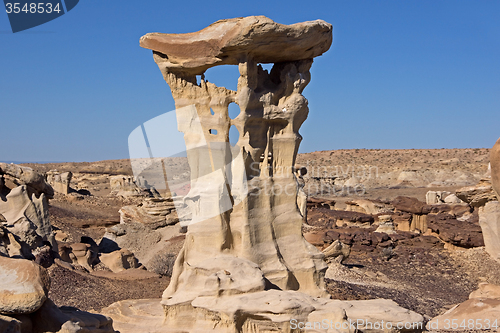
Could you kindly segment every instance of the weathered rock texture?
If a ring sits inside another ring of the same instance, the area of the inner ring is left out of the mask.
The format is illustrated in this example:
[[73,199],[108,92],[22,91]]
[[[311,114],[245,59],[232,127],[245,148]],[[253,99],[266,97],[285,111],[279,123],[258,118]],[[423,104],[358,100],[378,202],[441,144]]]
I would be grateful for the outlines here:
[[113,195],[125,197],[144,196],[149,197],[151,194],[147,187],[139,187],[134,180],[134,177],[125,175],[118,175],[116,176],[110,176],[110,182],[111,194]]
[[101,315],[80,311],[74,308],[58,307],[47,297],[49,291],[50,283],[48,272],[36,263],[25,259],[15,259],[0,256],[0,332],[39,333],[114,333],[111,318]]
[[0,163],[0,178],[3,178],[3,185],[11,189],[21,185],[26,185],[30,197],[34,193],[38,198],[43,192],[48,199],[52,199],[54,194],[53,188],[48,184],[43,176],[32,169],[28,167],[24,167],[13,164]]
[[[191,192],[186,196],[192,200],[192,210],[201,211],[199,215],[194,214],[193,220],[200,223],[190,224],[185,246],[177,260],[171,283],[164,295],[164,304],[169,305],[192,300],[196,295],[186,298],[185,290],[191,290],[190,279],[198,279],[201,285],[225,265],[207,270],[201,269],[205,262],[215,260],[223,254],[234,258],[235,268],[244,265],[247,260],[256,264],[255,273],[283,290],[299,290],[316,295],[324,295],[322,276],[326,268],[321,255],[304,240],[301,234],[302,217],[296,205],[297,182],[292,169],[301,138],[298,130],[308,113],[307,102],[301,93],[310,80],[309,70],[314,56],[318,56],[329,48],[331,41],[331,25],[322,21],[308,22],[290,26],[279,25],[264,17],[250,17],[241,19],[219,21],[198,33],[183,35],[148,34],[141,39],[141,46],[154,49],[154,58],[170,87],[176,104],[179,129],[184,132],[191,172]],[[195,74],[202,74],[205,69],[216,64],[238,64],[240,72],[237,92],[201,80],[197,85]],[[206,219],[203,210],[210,206],[220,207],[224,205],[223,198],[227,196],[240,203],[227,212],[222,209]],[[236,151],[228,146],[229,128],[235,125],[240,135]],[[291,195],[275,195],[261,191],[258,196],[251,192],[274,188],[288,189]],[[241,112],[235,119],[229,119],[228,108],[229,103],[237,103]],[[250,195],[238,198],[238,189],[247,181]],[[270,73],[262,69],[258,62],[276,62]],[[221,49],[215,53],[206,52],[193,40],[198,40],[209,49]],[[191,124],[197,121],[201,124],[200,133]],[[232,180],[226,196],[226,179]],[[209,184],[203,183],[207,175],[213,178]],[[198,150],[200,140],[207,144]],[[233,156],[242,156],[241,163],[233,163],[240,161]],[[223,175],[216,180],[217,170]]]
[[179,222],[179,219],[175,210],[175,205],[172,198],[148,198],[138,205],[123,206],[120,210],[120,219],[122,224],[131,223],[141,223],[153,229],[157,229],[157,228],[175,224]]
[[141,46],[153,50],[155,54],[165,59],[161,65],[171,69],[178,69],[186,73],[197,74],[203,74],[208,68],[218,65],[239,65],[245,57],[251,59],[256,63],[267,63],[290,62],[309,59],[319,56],[328,50],[332,42],[332,25],[320,20],[289,25],[278,24],[263,16],[252,16],[243,18],[221,20],[198,32],[183,34],[173,34],[151,33],[141,37]]
[[46,179],[47,181],[52,187],[55,191],[64,194],[68,194],[70,190],[70,184],[72,177],[72,173],[70,172],[59,172],[56,170],[52,170],[46,173]]
[[40,308],[47,298],[50,282],[48,274],[43,268],[33,262],[28,260],[0,257],[0,314],[29,314],[34,312]]
[[[182,35],[149,34],[141,38],[141,46],[154,50],[154,58],[170,88],[175,101],[178,127],[184,135],[191,172],[191,188],[184,200],[192,213],[184,246],[177,258],[169,287],[164,291],[163,302],[168,328],[192,332],[202,331],[235,332],[291,331],[289,322],[293,317],[301,320],[325,318],[340,322],[361,317],[389,321],[423,321],[421,316],[399,307],[390,301],[358,302],[354,304],[315,297],[326,296],[323,279],[326,268],[323,254],[306,241],[301,232],[303,216],[297,203],[299,184],[293,169],[301,137],[298,131],[308,113],[307,101],[301,93],[309,82],[312,59],[328,50],[332,40],[332,25],[320,20],[285,26],[261,16],[218,21],[200,32]],[[236,92],[205,81],[203,74],[207,68],[222,64],[238,65],[240,74]],[[121,324],[147,322],[152,318],[139,319],[135,314],[146,307],[144,303],[114,304],[104,311],[117,316]],[[236,147],[229,146],[229,129],[234,125],[240,134]],[[237,103],[241,113],[232,120],[228,114],[229,103]],[[269,74],[259,63],[275,63]],[[134,317],[120,317],[124,310]],[[201,82],[197,82],[196,75],[201,75]]]
[[479,223],[481,227],[485,246],[486,250],[492,257],[498,261],[500,261],[500,203],[497,201],[488,202],[484,207],[479,208]]
[[491,178],[483,178],[478,186],[480,189],[485,187],[490,190],[481,195],[475,195],[482,198],[487,197],[487,200],[481,200],[482,204],[479,209],[479,222],[482,229],[486,251],[496,260],[500,262],[500,203],[496,200],[500,200],[499,192],[500,188],[500,138],[492,148],[490,154],[490,174]]
[[11,256],[16,255],[26,258],[32,258],[33,254],[32,252],[48,243],[55,251],[58,247],[54,237],[48,213],[48,198],[52,197],[54,193],[53,189],[45,180],[43,176],[33,171],[32,169],[11,164],[0,163],[0,214],[1,218],[0,221],[9,232],[15,236],[15,241],[19,243],[21,247],[18,253],[10,253]]
[[500,138],[499,138],[491,150],[490,155],[491,177],[493,188],[496,193],[498,199],[500,202]]

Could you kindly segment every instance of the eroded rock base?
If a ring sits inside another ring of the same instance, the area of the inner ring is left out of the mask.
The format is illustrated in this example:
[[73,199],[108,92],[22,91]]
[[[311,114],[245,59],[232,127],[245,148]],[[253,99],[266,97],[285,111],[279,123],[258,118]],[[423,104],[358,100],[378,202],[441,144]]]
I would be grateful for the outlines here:
[[323,333],[352,332],[359,330],[363,332],[422,332],[424,325],[424,319],[421,315],[401,307],[391,300],[382,299],[355,301],[344,301],[315,298],[300,292],[290,291],[270,290],[248,294],[219,297],[199,297],[189,303],[161,307],[161,300],[129,300],[117,302],[101,311],[113,319],[115,329],[123,333],[143,331],[153,332],[187,332],[191,333],[206,332],[234,333],[281,332],[286,333],[309,332]]

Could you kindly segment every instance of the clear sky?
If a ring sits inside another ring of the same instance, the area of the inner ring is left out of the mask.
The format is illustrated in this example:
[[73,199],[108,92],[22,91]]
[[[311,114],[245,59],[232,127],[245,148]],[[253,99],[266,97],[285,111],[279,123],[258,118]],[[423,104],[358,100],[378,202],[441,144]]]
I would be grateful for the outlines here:
[[[0,13],[0,161],[87,161],[128,158],[127,136],[139,125],[174,108],[173,98],[152,57],[151,51],[139,47],[139,38],[149,32],[181,33],[197,31],[220,19],[262,14],[279,23],[288,24],[309,20],[322,19],[334,25],[334,41],[330,51],[315,60],[311,72],[313,79],[303,93],[309,101],[310,113],[301,130],[303,138],[300,152],[349,148],[372,148],[391,149],[491,147],[500,135],[500,1],[426,1],[422,0],[378,1],[226,1],[157,1],[82,0],[72,11],[53,21],[26,31],[12,34],[6,12]],[[211,68],[207,73],[208,80],[235,88],[238,75],[236,65],[225,69]]]

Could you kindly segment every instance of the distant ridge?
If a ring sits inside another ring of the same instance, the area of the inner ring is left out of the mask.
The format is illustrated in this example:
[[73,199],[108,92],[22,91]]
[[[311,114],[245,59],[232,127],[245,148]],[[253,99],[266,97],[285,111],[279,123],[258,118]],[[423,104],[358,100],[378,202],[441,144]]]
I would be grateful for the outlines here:
[[65,162],[57,161],[0,161],[0,163],[4,163],[11,164],[11,163],[16,164],[30,164],[28,163],[41,164],[58,163],[63,163]]

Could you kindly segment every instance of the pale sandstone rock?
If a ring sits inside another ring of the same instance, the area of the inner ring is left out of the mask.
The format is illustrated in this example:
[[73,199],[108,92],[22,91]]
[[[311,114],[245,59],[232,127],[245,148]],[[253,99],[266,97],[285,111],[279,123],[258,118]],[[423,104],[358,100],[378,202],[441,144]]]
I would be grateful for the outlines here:
[[46,300],[50,284],[50,280],[48,274],[45,269],[31,261],[20,259],[16,259],[0,257],[0,313],[5,314],[27,314],[32,313],[38,310]]
[[125,206],[120,209],[120,221],[122,224],[133,223],[141,223],[153,229],[157,229],[157,228],[175,224],[179,222],[179,218],[175,209],[176,205],[174,203],[172,198],[146,198],[141,204],[132,206]]
[[[55,250],[58,244],[56,243],[50,222],[48,211],[48,203],[43,193],[37,198],[34,193],[31,200],[28,195],[28,191],[26,185],[22,185],[13,189],[7,194],[5,198],[0,199],[0,212],[7,220],[3,223],[9,231],[17,236],[21,241],[26,243],[32,250],[41,246],[43,241],[49,242]],[[24,253],[25,256],[29,255]]]
[[[344,301],[315,298],[299,292],[270,290],[248,294],[217,297],[198,297],[191,303],[194,310],[188,315],[182,310],[182,306],[168,308],[166,321],[157,300],[130,300],[117,302],[106,308],[101,312],[113,318],[116,329],[123,333],[135,332],[145,330],[152,333],[161,332],[187,332],[196,333],[217,331],[221,333],[242,332],[348,332],[354,333],[357,328],[364,332],[380,332],[381,330],[369,330],[368,322],[380,324],[383,320],[385,325],[390,325],[394,328],[386,332],[420,332],[423,328],[423,316],[402,308],[392,301],[380,299],[363,301]],[[334,321],[332,325],[345,323],[345,329],[335,330],[306,330],[292,329],[290,321],[305,322],[321,321],[323,319]],[[220,323],[214,329],[213,324],[213,316],[220,316]],[[415,329],[404,329],[406,323],[410,328],[415,323]],[[403,329],[396,329],[399,322]],[[184,317],[178,319],[179,314]]]
[[[19,166],[14,164],[0,163],[0,178],[4,177],[3,181],[4,185],[12,189],[17,186],[26,185],[29,195],[36,194],[37,198],[43,193],[48,199],[52,199],[54,194],[53,188],[48,184],[43,176],[32,169],[28,167]],[[12,186],[7,186],[7,183],[11,183]]]
[[380,222],[379,223],[379,227],[374,231],[381,233],[392,234],[396,233],[395,228],[392,217],[389,215],[379,215],[378,218]]
[[484,207],[479,207],[479,223],[481,227],[483,235],[486,250],[490,255],[490,256],[500,262],[500,203],[497,201],[492,201],[487,203]]
[[449,194],[451,195],[446,196],[444,200],[444,203],[449,204],[460,204],[464,202],[458,198],[455,194]]
[[46,173],[46,178],[47,182],[51,185],[54,190],[55,191],[64,194],[68,194],[70,190],[70,184],[72,177],[73,176],[71,172],[63,172],[61,173],[56,170],[50,170],[50,171]]
[[482,299],[500,299],[500,286],[495,285],[483,282],[479,284],[479,289],[473,292],[469,295],[469,299],[475,299],[473,298]]
[[[426,324],[427,330],[460,330],[464,329],[475,330],[486,330],[497,331],[498,326],[500,326],[500,286],[485,283],[481,283],[478,290],[472,292],[469,296],[469,300],[455,306],[443,314],[434,318]],[[452,326],[456,323],[456,327]],[[496,329],[493,325],[497,325]]]
[[445,198],[452,193],[445,191],[428,191],[426,194],[426,204],[430,205],[437,204],[441,204],[445,202]]
[[338,240],[336,240],[333,242],[327,247],[322,251],[325,256],[325,258],[338,258],[339,262],[343,261],[345,259],[349,256],[350,252],[350,248],[348,245],[344,244]]
[[125,249],[121,249],[110,253],[102,253],[99,258],[101,262],[105,265],[112,271],[115,273],[118,273],[127,269],[133,268],[137,268],[140,266],[137,259],[131,251]]
[[145,196],[150,196],[150,193],[145,189],[139,187],[134,180],[133,176],[122,175],[113,176],[109,177],[110,182],[111,194],[112,195],[120,196],[124,197]]
[[490,155],[491,175],[491,179],[494,191],[496,192],[497,198],[500,202],[500,138],[499,138],[491,150]]
[[483,206],[488,202],[497,200],[492,185],[492,179],[483,178],[477,185],[464,187],[456,191],[456,196],[463,201],[467,203],[473,207],[479,207]]
[[78,265],[84,268],[89,272],[93,271],[93,265],[97,258],[97,253],[91,249],[91,245],[86,243],[73,243],[68,246],[67,244],[60,247],[59,252],[60,258],[64,261],[74,265]]
[[66,242],[68,239],[68,235],[64,232],[60,230],[57,230],[55,233],[55,237],[56,241],[62,242]]
[[428,228],[427,221],[427,215],[413,214],[412,217],[410,227],[410,231],[419,231],[423,233],[427,232]]
[[[228,24],[232,27],[241,24],[254,28],[248,36],[234,39],[253,46],[234,47],[239,59],[229,61],[239,65],[240,75],[236,92],[202,80],[198,86],[195,75],[213,64],[201,55],[191,53],[197,49],[190,46],[190,64],[181,69],[173,63],[177,46],[170,46],[168,39],[183,40],[192,36],[150,35],[143,37],[141,44],[156,51],[154,58],[171,89],[176,104],[179,130],[184,133],[191,172],[191,190],[185,200],[193,213],[184,248],[178,257],[171,282],[165,293],[165,299],[192,287],[186,284],[184,274],[191,276],[198,265],[217,257],[222,249],[234,256],[256,262],[269,281],[283,289],[299,289],[317,295],[324,295],[322,277],[326,268],[321,254],[305,241],[301,234],[302,216],[297,207],[297,181],[292,169],[301,138],[297,130],[308,115],[307,102],[301,93],[310,80],[311,55],[320,50],[319,55],[328,49],[332,27],[321,20],[284,28],[261,16],[220,22],[217,34],[238,34],[240,30],[226,30]],[[272,43],[272,58],[258,58],[266,52],[258,46],[263,37],[269,43],[276,36],[275,31],[289,31],[286,44],[302,50],[305,35],[311,33],[318,38],[308,39],[310,51],[287,53],[288,47],[278,50],[277,45]],[[263,191],[259,195],[245,196],[238,187],[245,183],[250,191],[275,187],[286,188],[293,194],[277,196]],[[240,134],[238,145],[233,149],[228,145],[228,133],[232,125],[236,126]],[[241,112],[235,119],[229,119],[228,106],[232,101],[239,105]],[[275,64],[270,74],[263,70],[257,62],[288,61]],[[229,214],[220,214],[232,205],[230,197],[237,203]],[[232,157],[231,169],[219,164]],[[231,193],[227,193],[226,178],[232,179],[230,184]],[[279,130],[273,126],[277,122],[283,123]],[[205,38],[205,32],[199,33],[198,38]],[[212,129],[217,130],[217,135],[210,134]],[[218,168],[213,170],[212,160]],[[192,64],[201,59],[197,66]],[[327,40],[321,38],[324,33]],[[273,173],[280,173],[274,178]]]

